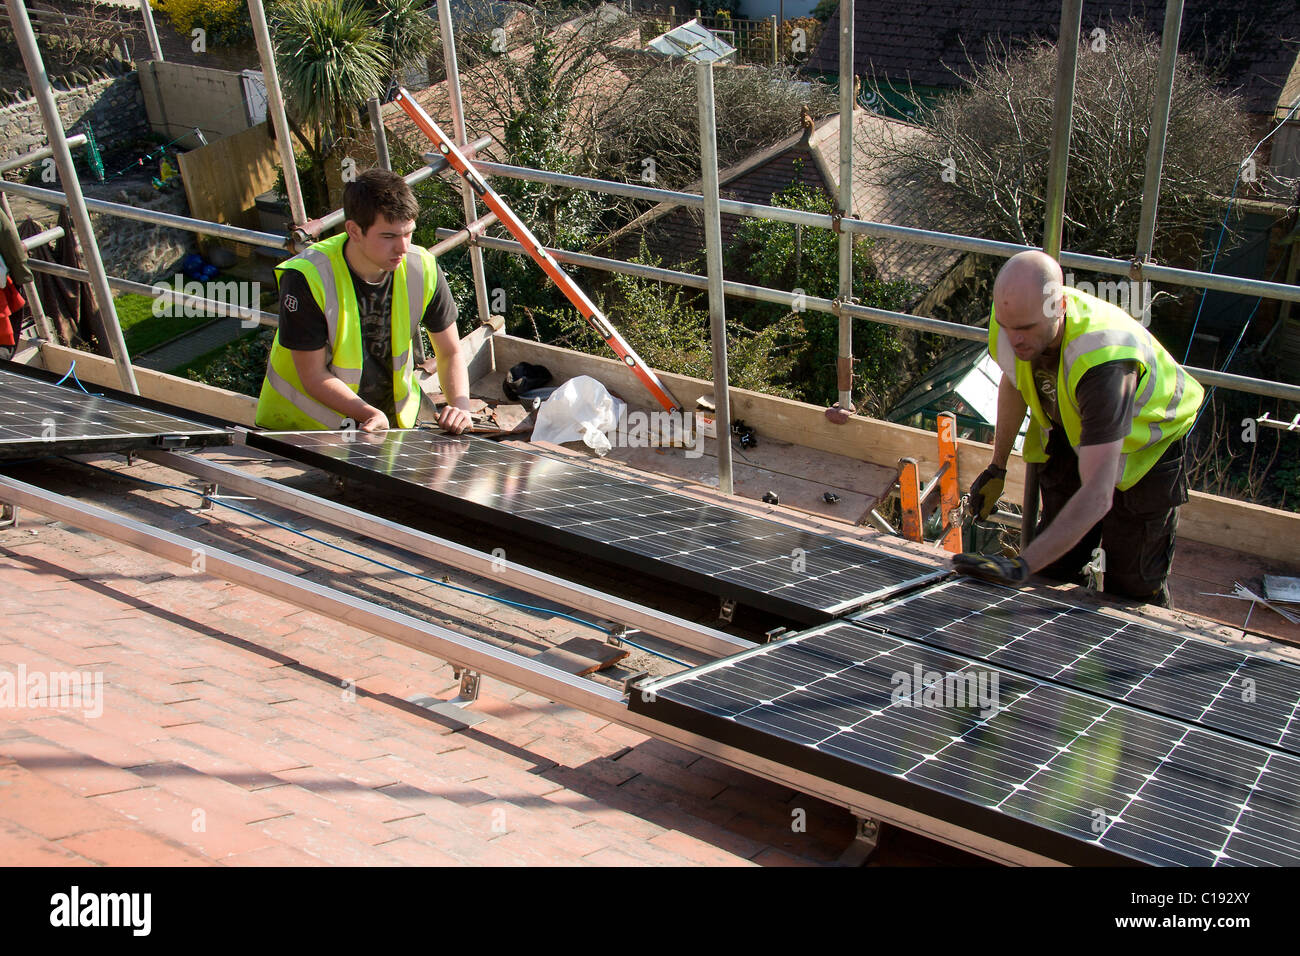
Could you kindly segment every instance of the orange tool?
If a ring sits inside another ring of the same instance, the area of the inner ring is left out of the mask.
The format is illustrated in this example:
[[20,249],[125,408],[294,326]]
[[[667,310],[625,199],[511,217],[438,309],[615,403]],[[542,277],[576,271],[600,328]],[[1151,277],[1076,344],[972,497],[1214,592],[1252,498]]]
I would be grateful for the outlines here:
[[643,361],[578,285],[568,276],[527,227],[473,167],[453,142],[403,87],[395,100],[415,124],[437,147],[446,158],[450,166],[468,182],[475,193],[510,231],[620,359],[641,381],[660,405],[668,411],[680,411],[680,406],[655,374]]
[[941,472],[939,478],[941,513],[948,521],[941,538],[943,546],[950,553],[962,553],[962,528],[960,523],[952,524],[950,517],[955,510],[961,507],[958,479],[958,455],[956,417],[952,412],[942,412],[937,417],[937,427]]

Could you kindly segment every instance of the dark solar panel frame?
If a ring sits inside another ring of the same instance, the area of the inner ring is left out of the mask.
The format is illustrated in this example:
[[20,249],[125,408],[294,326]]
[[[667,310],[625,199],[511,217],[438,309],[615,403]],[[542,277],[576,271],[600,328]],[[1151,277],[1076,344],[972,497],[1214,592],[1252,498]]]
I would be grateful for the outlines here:
[[[628,694],[631,711],[1066,864],[1237,865],[1295,865],[1300,862],[1300,758],[1189,724],[843,622],[833,623],[665,678],[640,682]],[[894,674],[917,665],[939,673],[998,672],[1000,710],[983,718],[975,708],[906,707],[891,699]]]
[[[820,623],[836,615],[946,576],[951,572],[883,550],[851,544],[654,487],[556,455],[502,445],[472,436],[453,437],[427,430],[391,431],[382,443],[318,432],[250,433],[248,444],[422,503],[453,511],[514,535],[526,536],[805,624]],[[794,569],[796,548],[803,566]],[[475,470],[480,462],[492,468]]]
[[67,454],[121,451],[151,447],[171,448],[228,445],[232,440],[228,429],[207,419],[203,424],[180,415],[173,408],[110,389],[90,385],[89,394],[73,384],[57,384],[58,378],[46,372],[6,362],[0,368],[0,460],[36,458]]
[[1195,723],[1244,740],[1300,755],[1300,666],[1217,643],[1172,627],[1108,614],[1051,597],[966,579],[954,579],[850,616],[855,624],[1069,686],[1149,711]]

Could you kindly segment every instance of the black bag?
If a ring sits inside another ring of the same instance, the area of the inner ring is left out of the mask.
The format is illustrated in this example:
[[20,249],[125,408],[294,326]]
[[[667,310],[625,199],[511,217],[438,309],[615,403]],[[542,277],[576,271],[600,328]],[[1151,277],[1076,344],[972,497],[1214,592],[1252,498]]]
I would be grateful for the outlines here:
[[549,370],[543,366],[525,362],[520,362],[511,368],[503,383],[503,392],[512,401],[519,401],[522,394],[545,386],[553,379]]

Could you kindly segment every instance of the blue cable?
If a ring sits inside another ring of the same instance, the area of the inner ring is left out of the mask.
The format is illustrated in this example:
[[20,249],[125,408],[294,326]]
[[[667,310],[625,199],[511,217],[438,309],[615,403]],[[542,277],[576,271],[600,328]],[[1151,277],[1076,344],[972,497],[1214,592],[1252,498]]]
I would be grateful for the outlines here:
[[92,397],[103,397],[96,393],[90,393],[79,380],[75,374],[76,359],[71,362],[70,368],[58,382],[54,383],[57,387],[61,385],[71,376],[73,381],[82,392]]
[[[192,489],[160,482],[78,461],[74,463],[117,477],[124,477],[140,483],[190,494],[300,536],[317,543],[398,573],[403,574],[459,592],[488,599],[512,607],[560,617],[609,635],[613,632],[596,624],[565,613],[512,601],[445,582],[411,571],[406,570],[317,537],[253,511],[222,501],[217,498]],[[618,638],[621,642],[642,651],[685,667],[692,665],[624,638]]]

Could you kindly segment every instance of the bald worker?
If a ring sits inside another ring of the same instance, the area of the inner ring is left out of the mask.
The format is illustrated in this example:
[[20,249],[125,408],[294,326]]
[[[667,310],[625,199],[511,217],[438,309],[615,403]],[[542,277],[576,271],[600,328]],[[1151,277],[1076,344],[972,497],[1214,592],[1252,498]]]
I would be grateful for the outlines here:
[[1010,258],[996,277],[988,349],[1002,370],[992,462],[971,486],[971,504],[986,519],[1002,493],[1008,459],[1027,410],[1031,419],[1023,450],[1025,462],[1038,462],[1042,512],[1035,539],[1017,558],[962,553],[953,557],[955,570],[1000,583],[1019,585],[1034,573],[1078,583],[1099,545],[1104,555],[1105,592],[1168,606],[1167,578],[1173,555],[1178,506],[1188,500],[1183,438],[1192,427],[1204,393],[1199,385],[1140,324],[1121,309],[1064,285],[1059,263],[1040,251],[1027,251]]

